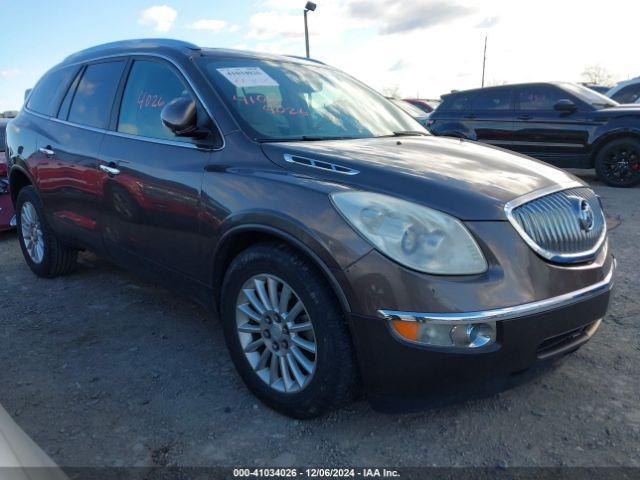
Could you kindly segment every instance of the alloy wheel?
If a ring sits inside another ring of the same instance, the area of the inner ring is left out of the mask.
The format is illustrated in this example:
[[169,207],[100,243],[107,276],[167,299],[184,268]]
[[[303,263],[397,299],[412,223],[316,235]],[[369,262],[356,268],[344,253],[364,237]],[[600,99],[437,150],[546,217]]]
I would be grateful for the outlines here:
[[314,328],[304,305],[291,286],[278,277],[267,274],[252,276],[242,287],[236,303],[236,328],[244,355],[259,378],[273,389],[283,393],[295,393],[305,388],[309,383],[316,369],[317,359],[317,346]]
[[620,183],[625,184],[633,182],[640,178],[640,152],[636,146],[632,144],[624,144],[610,151],[604,161],[604,172],[608,179],[616,183]]
[[21,233],[27,251],[32,261],[37,264],[41,263],[44,257],[44,240],[42,227],[35,208],[33,204],[29,202],[25,202],[22,206],[21,213]]

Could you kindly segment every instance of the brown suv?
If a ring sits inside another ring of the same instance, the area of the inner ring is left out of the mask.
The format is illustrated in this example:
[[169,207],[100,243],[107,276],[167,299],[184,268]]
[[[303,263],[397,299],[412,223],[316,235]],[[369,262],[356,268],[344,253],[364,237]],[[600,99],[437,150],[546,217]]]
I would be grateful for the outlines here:
[[71,56],[44,75],[7,131],[10,189],[17,214],[19,238],[26,262],[37,275],[49,277],[72,272],[79,250],[88,249],[146,275],[219,311],[231,357],[248,387],[264,402],[289,415],[308,418],[344,404],[363,388],[379,409],[426,400],[457,398],[462,393],[509,385],[517,373],[573,351],[590,338],[606,313],[615,265],[608,248],[605,221],[598,197],[579,179],[541,162],[468,141],[433,137],[385,98],[343,73],[318,62],[294,58],[198,47],[182,42],[157,39],[123,42],[96,47]]

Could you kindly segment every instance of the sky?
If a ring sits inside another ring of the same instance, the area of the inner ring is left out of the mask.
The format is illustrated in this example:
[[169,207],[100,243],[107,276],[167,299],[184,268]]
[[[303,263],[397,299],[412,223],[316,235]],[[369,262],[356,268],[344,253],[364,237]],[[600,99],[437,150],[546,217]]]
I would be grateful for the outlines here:
[[[640,2],[636,0],[609,0],[591,7],[588,2],[568,0],[317,0],[317,11],[309,13],[311,56],[345,71],[380,91],[395,92],[406,97],[438,98],[451,90],[480,87],[484,41],[488,35],[486,84],[497,84],[534,81],[581,81],[586,66],[599,65],[608,71],[615,81],[640,76],[640,57],[637,53],[637,20],[640,16]],[[98,44],[122,39],[158,37],[184,39],[202,46],[232,48],[304,56],[303,0],[116,0],[94,1],[62,0],[0,0],[2,27],[0,31],[0,110],[20,109],[25,89],[32,87],[44,72],[73,52]]]

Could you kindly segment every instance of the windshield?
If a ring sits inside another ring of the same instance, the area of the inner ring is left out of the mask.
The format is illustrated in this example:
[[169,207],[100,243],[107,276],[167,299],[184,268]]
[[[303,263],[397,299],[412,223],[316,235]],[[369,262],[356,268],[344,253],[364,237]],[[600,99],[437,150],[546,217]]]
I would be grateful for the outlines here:
[[617,102],[606,96],[601,94],[581,85],[570,83],[565,83],[561,86],[566,90],[573,94],[586,103],[591,105],[599,109],[613,107],[620,105]]
[[258,141],[308,140],[340,138],[366,138],[384,136],[410,131],[428,133],[382,96],[343,73],[328,67],[269,60],[245,59],[217,59],[202,57],[198,62],[243,130]]
[[427,116],[424,111],[410,103],[406,101],[399,99],[391,99],[391,101],[408,114],[415,118],[424,118]]

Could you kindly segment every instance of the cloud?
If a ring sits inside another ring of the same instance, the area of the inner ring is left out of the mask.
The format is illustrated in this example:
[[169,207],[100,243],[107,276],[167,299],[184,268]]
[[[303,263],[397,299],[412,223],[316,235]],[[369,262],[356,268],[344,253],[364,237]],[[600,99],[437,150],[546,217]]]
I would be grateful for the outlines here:
[[140,13],[138,21],[141,25],[152,25],[157,32],[168,32],[172,27],[178,12],[173,8],[166,5],[156,5],[142,11]]
[[391,34],[402,33],[429,28],[461,18],[465,17],[473,12],[472,8],[451,2],[439,0],[390,0],[383,2],[376,0],[352,0],[348,6],[349,13],[356,18],[373,20],[380,25],[380,34]]
[[493,17],[488,17],[484,18],[481,22],[476,25],[476,28],[485,29],[491,28],[492,27],[496,25],[500,22],[500,17],[498,16],[491,16]]
[[8,78],[18,76],[22,74],[21,70],[17,68],[7,68],[9,69],[4,69],[0,70],[0,77],[4,78]]
[[228,24],[225,20],[211,19],[201,19],[196,21],[189,25],[189,28],[197,30],[205,30],[214,33],[218,33],[224,29]]

